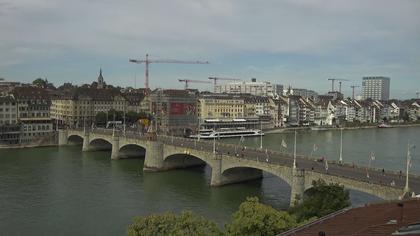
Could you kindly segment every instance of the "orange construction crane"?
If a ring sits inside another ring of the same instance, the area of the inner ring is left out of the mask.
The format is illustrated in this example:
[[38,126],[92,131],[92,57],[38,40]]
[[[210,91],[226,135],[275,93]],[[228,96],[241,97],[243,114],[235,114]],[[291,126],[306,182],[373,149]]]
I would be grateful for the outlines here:
[[179,82],[183,82],[185,83],[184,88],[186,91],[188,88],[188,84],[192,82],[193,83],[212,83],[208,81],[197,80],[181,79],[179,79]]
[[361,87],[357,85],[353,85],[349,87],[353,88],[352,89],[352,98],[354,101],[355,93],[355,88]]
[[339,91],[341,94],[341,83],[342,83],[341,81],[348,81],[347,79],[343,79],[329,78],[328,80],[332,81],[332,87],[331,92],[334,92],[335,87],[334,86],[334,82],[336,81],[340,81],[339,83]]
[[149,89],[149,64],[154,63],[165,63],[184,64],[209,64],[209,62],[207,61],[186,61],[170,59],[166,59],[154,60],[149,59],[149,54],[146,54],[146,58],[144,60],[142,59],[139,60],[135,59],[129,59],[129,62],[140,64],[144,63],[145,65],[145,88],[148,89]]
[[214,93],[216,93],[216,90],[217,80],[225,80],[238,81],[242,79],[233,78],[229,78],[217,77],[208,77],[209,78],[207,79],[214,80]]

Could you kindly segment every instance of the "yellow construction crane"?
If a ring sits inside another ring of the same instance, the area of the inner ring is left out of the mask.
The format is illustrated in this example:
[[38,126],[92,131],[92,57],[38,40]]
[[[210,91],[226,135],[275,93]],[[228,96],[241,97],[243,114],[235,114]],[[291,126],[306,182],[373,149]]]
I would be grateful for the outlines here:
[[129,59],[129,62],[140,64],[145,64],[145,88],[146,90],[149,89],[149,64],[154,63],[165,63],[184,64],[209,64],[209,62],[207,61],[186,61],[170,59],[163,59],[155,60],[149,59],[149,54],[146,54],[146,58],[144,59]]

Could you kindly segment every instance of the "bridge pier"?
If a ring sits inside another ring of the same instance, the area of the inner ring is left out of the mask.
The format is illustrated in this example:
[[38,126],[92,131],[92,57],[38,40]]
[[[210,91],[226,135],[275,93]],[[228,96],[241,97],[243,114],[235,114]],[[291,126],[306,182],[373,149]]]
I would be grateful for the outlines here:
[[144,166],[143,170],[152,172],[155,171],[160,171],[165,169],[164,166],[164,157],[163,152],[164,146],[163,142],[159,141],[148,141],[146,151]]
[[61,146],[68,145],[68,134],[67,130],[59,130],[58,133],[58,145]]
[[88,151],[90,151],[91,150],[90,145],[89,133],[85,133],[83,137],[83,143],[82,150],[83,152]]
[[112,139],[112,144],[111,159],[114,160],[118,160],[120,158],[119,155],[119,137],[117,136],[113,136]]
[[292,168],[292,181],[291,188],[290,205],[291,207],[297,205],[297,204],[302,202],[305,189],[305,171],[303,170],[299,170],[294,168],[293,170]]
[[222,161],[221,159],[217,159],[215,160],[214,160],[212,165],[211,166],[212,169],[211,174],[211,179],[210,186],[221,186],[223,185],[222,178]]

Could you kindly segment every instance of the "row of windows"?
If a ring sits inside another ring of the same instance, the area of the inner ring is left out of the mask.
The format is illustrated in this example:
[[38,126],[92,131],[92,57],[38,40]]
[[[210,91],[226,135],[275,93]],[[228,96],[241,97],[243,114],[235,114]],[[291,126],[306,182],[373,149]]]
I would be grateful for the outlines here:
[[12,121],[6,120],[0,120],[0,125],[5,124],[6,125],[11,124],[15,124],[18,122],[15,120],[10,120]]
[[0,112],[6,111],[5,112],[11,111],[14,112],[17,110],[14,108],[10,108],[12,109],[6,108],[0,108]]

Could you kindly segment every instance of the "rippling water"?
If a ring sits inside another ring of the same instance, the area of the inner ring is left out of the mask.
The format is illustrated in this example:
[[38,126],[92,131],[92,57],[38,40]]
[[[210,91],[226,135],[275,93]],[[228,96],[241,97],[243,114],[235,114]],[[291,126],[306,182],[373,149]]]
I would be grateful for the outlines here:
[[[206,167],[155,173],[142,173],[143,158],[111,161],[109,151],[83,153],[80,146],[58,147],[11,150],[0,150],[0,223],[1,235],[123,235],[133,216],[169,211],[177,212],[184,209],[189,209],[216,221],[222,225],[229,220],[230,216],[247,196],[258,196],[262,201],[279,209],[287,208],[290,195],[290,187],[277,177],[267,174],[263,180],[254,181],[214,188],[209,187],[211,169]],[[368,152],[374,150],[378,159],[373,163],[379,167],[398,170],[404,166],[405,149],[408,138],[419,145],[420,128],[379,129],[344,131],[344,159],[366,165]],[[310,153],[314,142],[320,147],[314,155],[327,155],[331,160],[338,157],[338,131],[319,131],[317,132],[300,132],[298,136],[298,153]],[[292,148],[293,133],[289,134],[270,134],[264,137],[264,145],[274,149],[280,146],[281,139],[285,139],[290,149]],[[361,204],[378,199],[363,193],[351,192],[352,204]],[[259,145],[259,138],[246,138],[246,145]],[[416,151],[413,169],[419,173],[419,159]],[[238,140],[228,140],[234,144]]]

